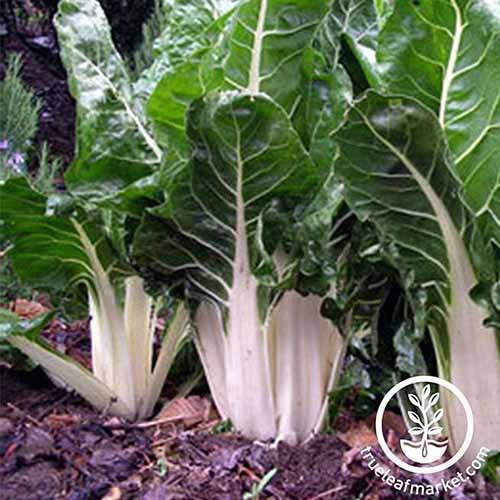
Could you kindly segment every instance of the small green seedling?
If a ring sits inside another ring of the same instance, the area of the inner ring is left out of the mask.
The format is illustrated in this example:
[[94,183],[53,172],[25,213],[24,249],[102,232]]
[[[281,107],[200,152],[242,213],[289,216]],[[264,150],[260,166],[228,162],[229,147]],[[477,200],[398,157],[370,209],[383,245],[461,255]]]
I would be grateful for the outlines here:
[[260,495],[275,475],[277,473],[277,469],[275,468],[266,473],[259,483],[254,483],[250,492],[246,492],[243,496],[243,500],[259,500]]
[[167,473],[168,472],[167,465],[166,461],[164,457],[162,457],[157,460],[156,466],[158,477],[164,477]]
[[227,420],[222,421],[217,424],[212,428],[211,433],[215,435],[217,434],[221,434],[229,432],[233,429],[233,426],[231,420],[227,419]]

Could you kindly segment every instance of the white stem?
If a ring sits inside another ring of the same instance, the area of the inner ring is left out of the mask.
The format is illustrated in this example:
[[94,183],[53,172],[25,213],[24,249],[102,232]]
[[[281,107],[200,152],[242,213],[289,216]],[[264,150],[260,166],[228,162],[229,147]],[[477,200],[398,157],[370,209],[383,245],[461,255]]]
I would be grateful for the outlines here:
[[439,113],[439,122],[444,129],[446,114],[446,109],[450,87],[454,77],[455,68],[458,56],[464,27],[462,22],[462,18],[460,10],[455,0],[451,0],[455,15],[455,29],[453,35],[453,39],[447,66],[443,79]]
[[147,389],[141,394],[143,398],[139,413],[139,418],[145,418],[150,416],[159,397],[169,371],[177,354],[179,351],[183,341],[186,337],[188,332],[188,324],[189,316],[183,304],[179,304],[163,338],[162,346],[151,377]]
[[233,283],[230,291],[227,334],[225,346],[226,383],[230,415],[234,425],[248,437],[265,440],[276,436],[276,425],[267,340],[260,317],[257,292],[258,284],[251,271],[248,252],[243,191],[243,163],[239,155],[240,150],[239,143],[237,148],[238,162],[236,199],[237,209],[235,252],[233,271]]
[[217,306],[207,302],[203,302],[199,306],[196,312],[195,319],[195,345],[203,366],[211,393],[219,413],[224,420],[230,418],[229,404],[227,400],[226,385],[226,377],[227,369],[225,363],[225,333],[221,314]]
[[41,345],[31,340],[21,336],[12,335],[7,340],[18,349],[35,362],[40,364],[47,372],[61,381],[67,386],[74,390],[98,409],[101,410],[107,410],[116,415],[126,417],[130,417],[130,408],[111,390],[91,373],[68,356],[65,356],[52,350],[47,346]]
[[90,329],[91,333],[93,374],[122,400],[129,408],[129,418],[133,419],[137,418],[142,399],[146,392],[151,374],[151,357],[152,341],[150,324],[152,301],[144,291],[141,278],[135,277],[127,278],[125,284],[125,304],[124,308],[118,302],[115,290],[106,271],[102,266],[95,248],[82,226],[73,219],[73,222],[89,260],[94,280],[93,286],[89,290],[89,310],[91,317]]
[[262,47],[265,36],[265,24],[267,12],[267,0],[261,0],[256,29],[254,35],[254,42],[252,50],[252,54],[250,67],[248,89],[254,95],[259,93],[260,89],[260,76],[261,58],[263,47]]
[[303,297],[294,290],[286,293],[272,313],[271,328],[276,338],[275,380],[276,404],[278,417],[280,438],[291,444],[305,441],[320,425],[325,401],[328,397],[330,386],[333,381],[332,372],[337,371],[339,353],[344,351],[342,338],[331,322],[321,316],[320,311],[322,299],[316,296]]
[[[124,313],[125,335],[121,342],[127,343],[129,352],[131,357],[128,363],[128,368],[131,373],[134,396],[134,408],[139,408],[141,404],[141,399],[145,397],[148,388],[150,383],[152,368],[152,359],[153,337],[154,331],[151,327],[150,323],[152,316],[151,312],[153,305],[153,300],[145,292],[143,286],[143,280],[136,276],[125,279],[125,296]],[[126,360],[121,360],[122,363]]]

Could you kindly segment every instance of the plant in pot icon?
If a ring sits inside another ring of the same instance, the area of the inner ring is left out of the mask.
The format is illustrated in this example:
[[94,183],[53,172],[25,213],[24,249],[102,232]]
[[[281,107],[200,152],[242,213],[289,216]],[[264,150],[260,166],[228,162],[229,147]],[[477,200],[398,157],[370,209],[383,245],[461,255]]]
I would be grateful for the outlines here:
[[408,430],[410,434],[416,440],[408,440],[404,439],[400,440],[401,449],[406,457],[414,462],[422,464],[428,464],[436,461],[443,457],[448,447],[448,440],[440,441],[435,438],[441,435],[443,428],[438,424],[443,417],[443,410],[439,409],[434,413],[431,412],[432,407],[436,405],[439,401],[439,392],[432,394],[430,385],[426,385],[424,388],[420,397],[415,394],[409,394],[408,398],[412,404],[418,409],[418,412],[412,411],[408,411],[408,418],[416,425]]

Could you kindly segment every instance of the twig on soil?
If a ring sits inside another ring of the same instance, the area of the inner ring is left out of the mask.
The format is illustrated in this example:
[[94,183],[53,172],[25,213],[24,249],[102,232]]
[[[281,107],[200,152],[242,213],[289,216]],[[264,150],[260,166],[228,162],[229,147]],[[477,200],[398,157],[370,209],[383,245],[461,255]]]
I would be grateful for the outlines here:
[[325,498],[330,495],[344,490],[348,488],[347,484],[342,486],[339,486],[332,489],[326,491],[320,494],[310,498],[307,500],[319,500]]
[[68,399],[71,397],[71,393],[68,393],[59,398],[52,404],[41,413],[38,417],[39,420],[42,420],[52,412],[57,406],[62,404],[63,403]]
[[9,402],[8,404],[7,402],[7,407],[14,411],[34,424],[40,427],[42,427],[42,423],[13,404]]
[[156,420],[134,424],[130,424],[130,428],[135,428],[144,429],[152,427],[159,425],[170,423],[174,423],[182,420],[186,417],[182,416],[174,416],[172,417],[167,417]]

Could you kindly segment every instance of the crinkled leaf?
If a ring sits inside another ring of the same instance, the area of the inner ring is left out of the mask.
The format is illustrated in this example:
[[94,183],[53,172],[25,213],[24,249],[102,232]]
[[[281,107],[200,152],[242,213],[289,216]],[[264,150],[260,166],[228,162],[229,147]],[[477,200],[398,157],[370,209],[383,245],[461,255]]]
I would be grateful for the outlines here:
[[418,293],[421,288],[426,292],[427,322],[436,325],[439,338],[439,350],[445,354],[449,348],[445,320],[451,292],[450,259],[456,249],[448,246],[455,240],[462,254],[467,254],[458,232],[466,222],[463,209],[458,198],[458,185],[449,167],[446,144],[437,122],[431,113],[412,101],[387,98],[372,94],[352,109],[346,126],[335,136],[340,148],[340,157],[335,166],[346,187],[346,199],[362,220],[369,218],[380,230],[383,239],[387,240],[388,257],[400,272],[404,285],[412,293],[414,304],[418,303]]
[[234,26],[229,38],[229,52],[224,69],[226,88],[240,90],[247,90],[253,93],[264,92],[284,107],[287,112],[291,114],[300,102],[305,81],[302,68],[304,51],[310,46],[317,29],[327,13],[329,2],[325,0],[312,1],[306,0],[298,0],[294,2],[283,2],[279,0],[250,0],[242,3],[235,14],[233,22]]
[[76,129],[77,141],[76,158],[66,175],[66,181],[70,190],[83,196],[88,201],[98,201],[108,198],[152,172],[152,167],[160,161],[161,153],[144,120],[143,103],[134,97],[128,69],[112,42],[109,24],[97,0],[65,0],[59,3],[59,10],[55,20],[63,62],[67,71],[70,90],[77,103],[77,124]]
[[[181,272],[186,274],[191,292],[224,303],[228,300],[228,292],[231,287],[237,238],[245,238],[249,243],[253,241],[261,211],[275,198],[288,199],[292,209],[298,202],[304,204],[306,195],[312,196],[326,174],[315,169],[290,121],[282,109],[264,96],[255,97],[234,93],[212,94],[194,103],[189,113],[188,132],[193,149],[189,168],[177,180],[164,206],[155,211],[155,215],[168,220],[156,222],[151,230],[145,222],[136,239],[136,249],[141,266],[146,269],[153,263],[157,273],[169,275]],[[244,216],[245,234],[237,235],[237,219]],[[250,248],[251,258],[258,259],[257,250]],[[254,261],[254,269],[259,263]]]
[[227,21],[225,12],[226,8],[217,8],[216,3],[209,0],[192,0],[188,2],[180,0],[160,0],[160,8],[165,21],[165,25],[157,38],[153,41],[153,63],[140,74],[138,79],[134,84],[134,93],[146,99],[150,96],[156,85],[165,74],[171,72],[177,66],[191,60],[194,54],[200,50],[211,46],[217,39]]
[[498,156],[500,152],[500,68],[500,9],[495,1],[441,0],[423,0],[417,3],[409,0],[395,1],[395,8],[381,35],[378,56],[385,84],[388,91],[414,97],[436,113],[448,139],[458,175],[462,182],[466,202],[487,227],[487,234],[500,241],[500,186],[498,172]]
[[379,20],[374,1],[344,0],[335,0],[332,4],[330,13],[326,22],[319,34],[319,41],[323,52],[335,69],[341,63],[349,66],[347,50],[350,52],[362,71],[362,75],[372,87],[378,87],[379,81],[376,60],[377,36],[380,28]]

